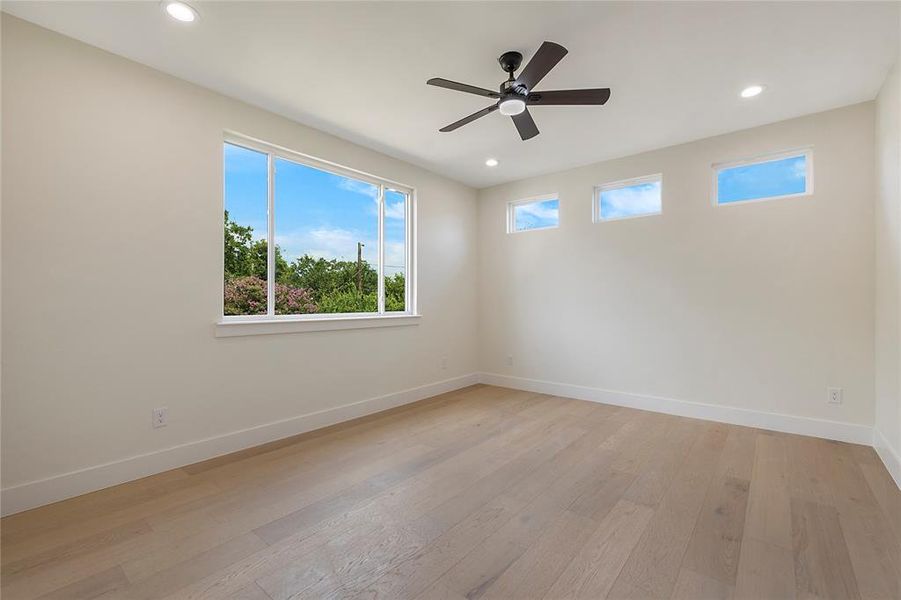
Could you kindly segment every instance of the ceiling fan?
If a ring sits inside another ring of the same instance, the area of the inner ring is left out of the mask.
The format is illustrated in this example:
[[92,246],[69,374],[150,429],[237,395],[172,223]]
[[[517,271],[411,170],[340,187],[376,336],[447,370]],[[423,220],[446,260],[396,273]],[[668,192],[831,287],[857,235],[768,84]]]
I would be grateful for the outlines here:
[[490,98],[497,99],[496,103],[442,128],[439,132],[449,132],[498,110],[504,115],[511,117],[523,141],[537,136],[539,132],[527,106],[573,105],[604,105],[610,97],[610,88],[543,91],[537,91],[533,89],[568,52],[564,47],[553,42],[545,41],[516,78],[513,73],[519,68],[523,58],[521,53],[513,51],[503,53],[498,59],[501,67],[510,77],[499,86],[498,92],[441,78],[430,78],[426,84]]

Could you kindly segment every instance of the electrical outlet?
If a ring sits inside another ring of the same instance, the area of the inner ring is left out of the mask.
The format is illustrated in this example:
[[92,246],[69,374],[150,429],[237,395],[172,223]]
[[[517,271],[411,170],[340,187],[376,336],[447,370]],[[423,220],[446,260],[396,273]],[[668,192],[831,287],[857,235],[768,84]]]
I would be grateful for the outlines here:
[[506,365],[509,366],[513,366],[513,356],[511,355],[507,355],[506,358]]
[[827,403],[837,405],[841,405],[842,403],[843,395],[842,388],[835,388],[831,387],[827,389]]
[[440,363],[440,367],[442,370],[446,370],[447,368],[447,357],[442,357]]
[[160,407],[153,410],[152,415],[152,426],[155,428],[159,428],[167,426],[168,414],[168,407]]

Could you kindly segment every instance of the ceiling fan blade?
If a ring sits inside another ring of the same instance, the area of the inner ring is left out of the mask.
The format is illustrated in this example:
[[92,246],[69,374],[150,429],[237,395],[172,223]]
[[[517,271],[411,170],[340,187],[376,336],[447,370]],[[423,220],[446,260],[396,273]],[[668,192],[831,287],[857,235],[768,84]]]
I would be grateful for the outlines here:
[[479,118],[485,116],[498,109],[498,105],[496,104],[485,108],[446,126],[438,130],[441,132],[450,132]]
[[610,96],[610,88],[601,88],[597,89],[560,90],[536,92],[528,94],[528,104],[533,105],[602,105],[606,103]]
[[544,41],[538,50],[517,78],[515,84],[518,87],[522,86],[531,91],[547,74],[567,53],[567,49],[560,45],[553,42]]
[[499,93],[486,89],[441,78],[432,78],[427,81],[427,84],[448,89],[477,95],[485,97],[496,98],[500,97]]
[[522,113],[512,116],[512,119],[523,141],[533,138],[538,135],[539,131],[527,108]]

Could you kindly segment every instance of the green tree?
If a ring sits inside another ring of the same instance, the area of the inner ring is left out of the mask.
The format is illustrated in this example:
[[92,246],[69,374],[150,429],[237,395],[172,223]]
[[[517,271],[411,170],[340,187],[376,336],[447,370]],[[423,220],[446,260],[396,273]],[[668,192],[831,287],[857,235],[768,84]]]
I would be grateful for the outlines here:
[[376,312],[378,308],[377,292],[373,292],[362,295],[358,294],[355,290],[350,291],[334,291],[330,293],[322,295],[317,303],[319,313],[344,313],[367,312]]
[[253,243],[252,238],[252,228],[241,226],[229,219],[229,213],[225,210],[224,262],[226,279],[242,276],[249,276],[252,271],[251,247]]
[[284,282],[292,286],[310,289],[313,294],[314,300],[318,302],[327,296],[332,296],[336,294],[356,293],[359,297],[377,293],[378,277],[376,270],[365,261],[361,263],[362,273],[362,295],[357,290],[357,273],[358,267],[356,261],[341,261],[334,259],[317,258],[305,254],[290,264],[290,273]]
[[[252,275],[259,277],[265,280],[267,276],[268,244],[266,240],[256,240],[251,247],[252,263]],[[275,247],[275,270],[277,283],[287,283],[286,279],[290,269],[287,261],[283,256],[280,248],[277,244]]]
[[392,276],[385,276],[385,307],[387,311],[405,311],[405,277],[403,273],[397,273]]
[[[229,218],[229,213],[225,210],[224,217],[225,221],[224,254],[225,275],[226,281],[233,278],[251,276],[266,280],[267,276],[268,246],[266,239],[253,240],[253,229],[249,226],[242,226]],[[288,263],[284,258],[277,244],[275,250],[276,273],[287,277],[290,270]],[[282,282],[278,276],[277,281]]]

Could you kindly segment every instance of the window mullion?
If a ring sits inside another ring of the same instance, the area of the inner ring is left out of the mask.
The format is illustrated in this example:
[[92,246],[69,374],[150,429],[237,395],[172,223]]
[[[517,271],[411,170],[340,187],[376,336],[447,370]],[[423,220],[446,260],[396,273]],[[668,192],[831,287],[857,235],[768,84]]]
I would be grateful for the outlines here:
[[275,242],[274,187],[275,165],[275,157],[271,152],[267,154],[268,158],[268,198],[267,221],[267,314],[270,318],[275,315]]
[[405,286],[404,295],[405,301],[404,306],[405,312],[413,314],[414,310],[414,303],[412,282],[414,277],[413,240],[413,233],[414,229],[413,222],[413,197],[411,192],[408,192],[405,197],[405,224],[404,243],[405,255],[404,276]]
[[379,314],[385,313],[385,302],[384,259],[385,255],[384,248],[384,224],[385,186],[380,183],[378,195],[378,273],[377,296],[377,310]]

